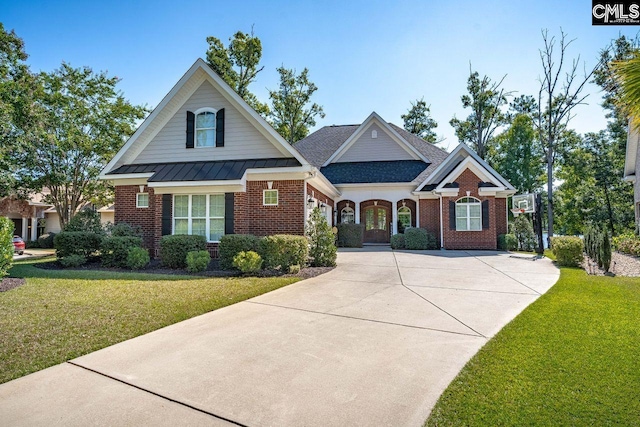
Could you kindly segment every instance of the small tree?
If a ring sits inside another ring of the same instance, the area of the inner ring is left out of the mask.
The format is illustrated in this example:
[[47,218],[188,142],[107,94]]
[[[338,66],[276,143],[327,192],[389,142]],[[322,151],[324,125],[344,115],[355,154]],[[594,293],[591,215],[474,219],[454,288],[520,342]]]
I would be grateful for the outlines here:
[[309,254],[311,258],[311,265],[317,267],[336,266],[337,248],[335,244],[335,237],[329,224],[319,208],[316,207],[311,213],[311,215],[307,223],[306,234],[309,240],[310,248]]
[[534,249],[536,242],[535,234],[530,220],[524,215],[520,215],[514,220],[513,227],[513,233],[516,237],[518,244],[518,249],[525,251],[531,251]]
[[12,221],[5,217],[0,217],[0,282],[4,276],[6,276],[13,263],[13,255],[14,251],[13,240],[13,233],[14,225]]
[[95,210],[91,208],[84,208],[74,215],[64,228],[64,231],[75,232],[90,232],[102,235],[106,233],[101,223],[101,218],[99,213]]

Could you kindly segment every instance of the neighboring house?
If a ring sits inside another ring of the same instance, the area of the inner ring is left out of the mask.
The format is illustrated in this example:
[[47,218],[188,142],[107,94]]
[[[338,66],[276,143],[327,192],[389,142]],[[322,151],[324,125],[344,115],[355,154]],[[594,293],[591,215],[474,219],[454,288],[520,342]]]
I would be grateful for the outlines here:
[[632,183],[634,187],[634,210],[635,214],[636,228],[640,222],[640,183],[637,177],[638,173],[637,172],[640,167],[640,161],[638,147],[640,135],[637,129],[634,129],[630,122],[629,126],[625,160],[624,171],[624,179],[627,181]]
[[353,222],[365,224],[365,243],[389,243],[390,235],[408,227],[423,227],[436,235],[445,249],[497,249],[497,235],[507,232],[507,197],[515,192],[512,186],[465,145],[460,145],[450,154],[387,122],[374,112],[360,125],[323,127],[292,147],[261,117],[242,100],[203,60],[198,59],[102,171],[101,178],[113,181],[116,191],[115,223],[124,222],[143,227],[145,245],[157,255],[161,236],[171,234],[200,234],[207,238],[209,251],[216,256],[218,239],[225,234],[302,234],[311,208],[320,207],[330,223]]

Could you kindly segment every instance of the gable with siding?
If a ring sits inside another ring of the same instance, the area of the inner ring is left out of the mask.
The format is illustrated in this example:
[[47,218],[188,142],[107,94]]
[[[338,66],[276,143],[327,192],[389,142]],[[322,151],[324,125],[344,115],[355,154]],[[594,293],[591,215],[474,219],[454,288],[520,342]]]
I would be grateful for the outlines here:
[[[372,122],[343,153],[337,158],[332,163],[349,162],[388,161],[401,160],[415,160],[419,158],[414,154],[409,152],[393,139],[391,135],[376,122]],[[376,138],[372,137],[375,133]]]
[[[271,158],[286,157],[252,125],[231,103],[206,80],[205,80],[178,110],[135,159],[133,164],[200,161],[227,160]],[[225,108],[225,128],[224,147],[185,148],[186,117],[188,111],[194,112],[199,109],[209,107],[218,110]]]

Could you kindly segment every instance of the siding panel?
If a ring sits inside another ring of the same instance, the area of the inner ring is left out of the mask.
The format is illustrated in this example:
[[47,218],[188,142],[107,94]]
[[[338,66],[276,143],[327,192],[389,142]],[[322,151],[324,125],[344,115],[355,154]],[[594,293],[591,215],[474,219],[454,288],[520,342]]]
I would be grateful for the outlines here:
[[[279,151],[212,86],[208,81],[204,81],[201,85],[137,157],[133,163],[144,163],[217,160],[268,158],[280,158],[285,156]],[[185,119],[187,111],[194,111],[206,107],[218,109],[225,108],[225,146],[189,149],[185,149]]]
[[[340,158],[334,161],[335,163],[344,162],[386,161],[391,160],[412,160],[415,158],[410,154],[389,136],[386,131],[382,130],[377,124],[373,123],[363,133]],[[377,131],[377,138],[372,138],[372,131]]]

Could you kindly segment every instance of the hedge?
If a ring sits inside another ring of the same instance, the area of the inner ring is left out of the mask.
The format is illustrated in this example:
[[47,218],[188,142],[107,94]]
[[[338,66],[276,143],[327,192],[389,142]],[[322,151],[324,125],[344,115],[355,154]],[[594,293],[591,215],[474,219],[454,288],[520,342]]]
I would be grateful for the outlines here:
[[363,247],[364,231],[364,224],[347,223],[337,224],[338,233],[337,236],[337,245],[340,247],[348,247],[359,248]]
[[583,241],[578,237],[570,236],[551,237],[551,247],[557,261],[560,266],[577,267],[580,265],[583,260]]
[[54,246],[56,250],[56,254],[58,258],[63,258],[72,255],[79,255],[87,258],[99,250],[102,239],[102,235],[96,233],[83,231],[78,231],[70,232],[64,231],[54,236]]
[[13,239],[14,223],[9,219],[5,217],[0,217],[0,282],[2,278],[8,274],[8,270],[10,269],[13,263],[14,248]]
[[259,254],[253,251],[242,251],[234,257],[233,263],[234,267],[235,267],[245,274],[258,272],[262,267],[263,261]]
[[420,228],[412,227],[414,228],[407,228],[404,233],[405,248],[411,250],[418,250],[437,249],[437,242],[435,236],[424,229]]
[[259,238],[253,235],[247,234],[229,234],[221,237],[218,249],[219,251],[219,265],[221,269],[234,269],[234,258],[241,252],[255,251],[257,250]]
[[51,232],[41,235],[38,239],[39,248],[48,249],[54,248],[54,239],[56,235],[56,233]]
[[140,237],[128,236],[111,236],[103,238],[100,249],[101,249],[101,255],[102,265],[105,267],[116,267],[127,268],[127,260],[130,249],[142,246],[142,240]]
[[150,263],[150,258],[148,250],[141,247],[134,247],[129,249],[127,256],[126,262],[126,266],[130,269],[134,269],[135,270],[143,268]]
[[160,240],[160,258],[163,265],[172,268],[184,268],[188,265],[186,260],[188,252],[206,250],[206,240],[204,236],[196,235],[165,235]]
[[632,234],[625,234],[619,236],[613,237],[612,242],[613,248],[619,252],[636,256],[640,256],[640,237]]
[[404,249],[405,247],[405,238],[404,234],[396,234],[392,236],[391,235],[390,244],[392,249]]
[[274,235],[261,238],[258,245],[258,252],[264,262],[263,267],[269,269],[280,269],[287,272],[293,264],[302,266],[306,265],[308,256],[308,241],[305,236],[289,235]]
[[188,252],[186,257],[187,271],[192,272],[201,272],[206,270],[211,260],[209,252],[205,250],[199,251],[192,251]]
[[498,237],[498,250],[511,251],[517,250],[518,246],[518,242],[517,237],[513,234],[499,234]]

